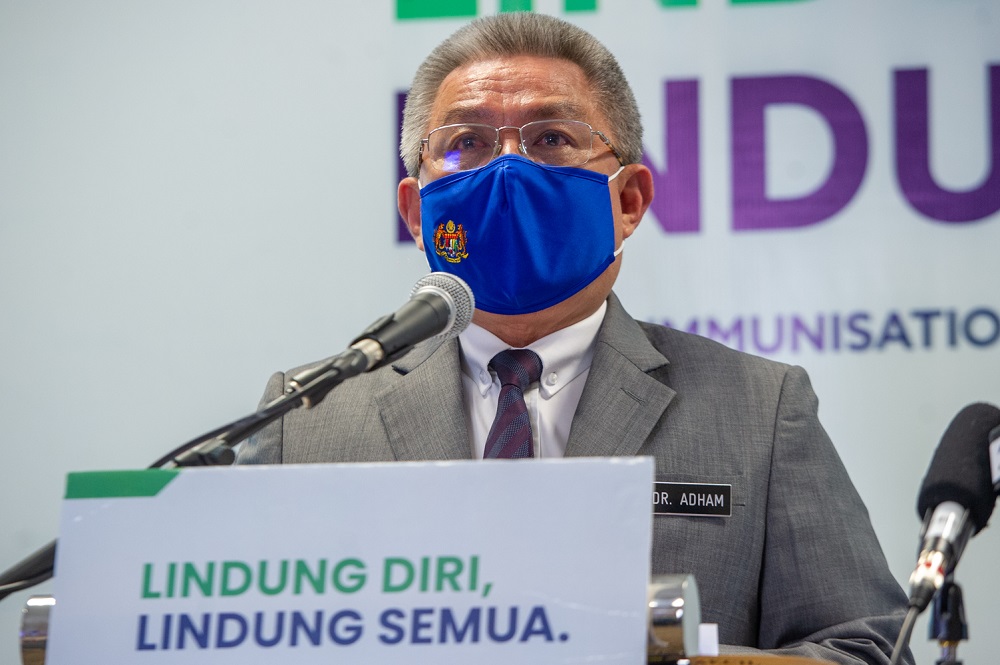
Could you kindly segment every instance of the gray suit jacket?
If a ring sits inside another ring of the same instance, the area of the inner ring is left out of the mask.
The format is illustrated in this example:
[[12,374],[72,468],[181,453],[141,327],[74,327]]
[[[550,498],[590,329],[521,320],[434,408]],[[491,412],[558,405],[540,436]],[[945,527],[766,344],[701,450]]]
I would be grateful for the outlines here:
[[[719,623],[720,640],[734,651],[756,648],[827,659],[840,663],[886,663],[902,621],[906,600],[888,568],[864,507],[817,416],[817,401],[804,370],[731,350],[704,338],[631,319],[613,294],[598,338],[594,359],[572,426],[566,456],[650,455],[656,459],[656,480],[732,484],[733,517],[654,516],[652,573],[693,573],[700,589],[703,622]],[[311,410],[296,410],[243,444],[238,463],[294,463],[461,459],[472,456],[464,413],[458,340],[419,346],[393,365],[352,379]],[[264,400],[275,398],[286,380],[280,372],[271,378]]]

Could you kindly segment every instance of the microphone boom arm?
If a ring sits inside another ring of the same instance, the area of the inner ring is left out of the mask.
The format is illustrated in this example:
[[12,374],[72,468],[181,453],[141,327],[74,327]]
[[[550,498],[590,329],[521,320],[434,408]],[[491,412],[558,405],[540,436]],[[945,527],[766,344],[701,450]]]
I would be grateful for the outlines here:
[[[301,406],[311,408],[323,400],[327,394],[345,380],[393,361],[411,350],[415,344],[435,336],[442,339],[456,336],[470,324],[475,309],[473,293],[461,278],[444,273],[431,273],[417,282],[407,303],[394,313],[378,318],[345,351],[293,376],[287,383],[284,394],[247,416],[212,430],[186,443],[155,461],[149,469],[197,466],[229,465],[235,461],[234,446],[290,411]],[[38,584],[53,576],[56,544],[54,540],[0,574],[0,600],[12,593]]]
[[[349,350],[320,364],[316,369],[322,369],[302,384],[290,382],[284,394],[249,415],[212,430],[186,443],[155,461],[148,469],[225,465],[232,464],[235,459],[234,446],[299,406],[311,407],[320,402],[328,393],[345,380],[365,371],[367,359],[363,353],[354,349]],[[54,540],[0,574],[0,600],[11,594],[41,583],[53,577],[57,541]]]

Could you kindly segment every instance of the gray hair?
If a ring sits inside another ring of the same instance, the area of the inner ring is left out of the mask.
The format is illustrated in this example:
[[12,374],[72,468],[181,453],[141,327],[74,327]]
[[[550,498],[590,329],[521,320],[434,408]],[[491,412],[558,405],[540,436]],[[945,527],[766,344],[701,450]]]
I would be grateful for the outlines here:
[[564,59],[576,64],[582,69],[596,97],[597,106],[609,123],[608,130],[625,163],[636,163],[642,160],[642,128],[637,105],[631,89],[616,59],[599,41],[586,31],[555,17],[527,12],[513,12],[484,17],[465,25],[436,47],[417,69],[405,104],[400,146],[400,155],[410,176],[418,176],[420,142],[426,135],[432,107],[441,83],[453,70],[470,63],[497,57],[526,55]]

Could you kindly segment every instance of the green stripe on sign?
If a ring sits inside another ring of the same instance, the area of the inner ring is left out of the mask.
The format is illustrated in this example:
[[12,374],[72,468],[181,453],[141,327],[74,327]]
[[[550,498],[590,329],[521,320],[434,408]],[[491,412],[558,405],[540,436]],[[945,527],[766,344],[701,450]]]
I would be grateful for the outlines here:
[[135,470],[70,473],[67,478],[66,499],[141,497],[151,497],[156,495],[179,474],[180,470],[170,470],[154,469],[152,470]]

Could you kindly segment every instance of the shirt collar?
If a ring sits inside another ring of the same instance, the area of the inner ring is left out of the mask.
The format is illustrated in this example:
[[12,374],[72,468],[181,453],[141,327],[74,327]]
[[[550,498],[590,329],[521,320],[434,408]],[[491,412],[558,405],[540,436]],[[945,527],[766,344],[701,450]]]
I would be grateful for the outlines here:
[[[545,399],[549,398],[589,368],[592,362],[597,335],[607,310],[605,301],[593,314],[575,324],[554,332],[534,342],[527,347],[537,353],[542,361],[543,371],[539,386],[540,395]],[[465,375],[474,382],[483,396],[487,394],[494,382],[494,377],[487,365],[495,354],[511,347],[487,330],[473,323],[466,328],[459,336],[462,370]]]

